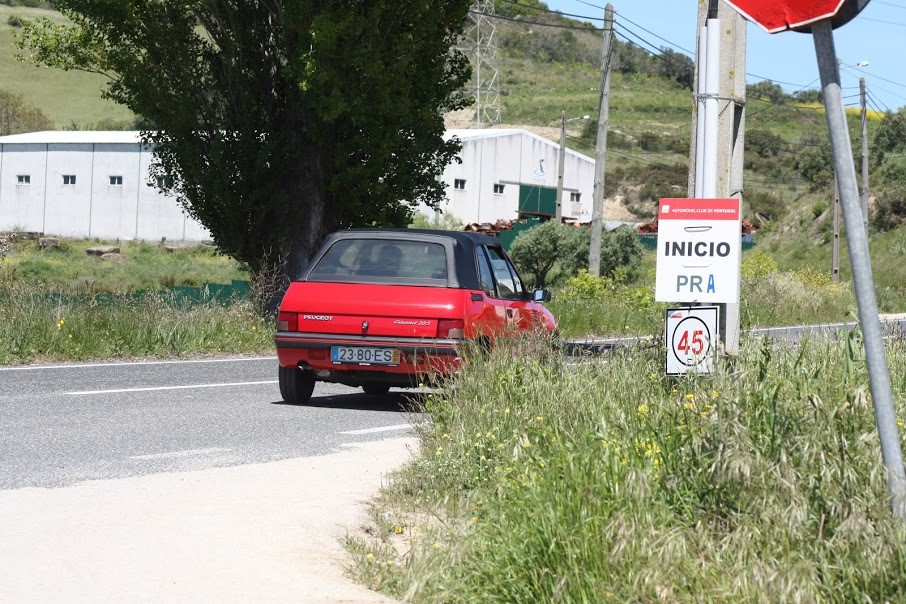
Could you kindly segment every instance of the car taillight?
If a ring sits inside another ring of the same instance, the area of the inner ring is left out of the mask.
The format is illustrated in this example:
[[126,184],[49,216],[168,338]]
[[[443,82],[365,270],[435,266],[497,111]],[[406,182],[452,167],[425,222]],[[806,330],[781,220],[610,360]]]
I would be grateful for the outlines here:
[[277,331],[298,331],[298,317],[297,313],[283,312],[279,312],[277,323]]
[[458,319],[440,319],[438,322],[437,337],[441,338],[460,339],[464,338],[464,320]]

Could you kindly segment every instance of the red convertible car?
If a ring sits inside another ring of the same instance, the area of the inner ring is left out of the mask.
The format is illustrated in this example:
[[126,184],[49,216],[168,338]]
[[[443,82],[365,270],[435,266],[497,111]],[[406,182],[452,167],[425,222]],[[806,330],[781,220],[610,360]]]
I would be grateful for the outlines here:
[[457,369],[464,344],[488,344],[501,335],[538,330],[552,332],[557,326],[553,316],[541,303],[551,299],[548,290],[527,291],[510,259],[496,239],[478,233],[403,229],[365,229],[340,231],[328,237],[300,280],[292,282],[281,303],[275,339],[279,364],[279,384],[284,401],[302,405],[310,399],[316,380],[362,387],[367,394],[385,394],[391,386],[413,387],[425,376],[444,376]]

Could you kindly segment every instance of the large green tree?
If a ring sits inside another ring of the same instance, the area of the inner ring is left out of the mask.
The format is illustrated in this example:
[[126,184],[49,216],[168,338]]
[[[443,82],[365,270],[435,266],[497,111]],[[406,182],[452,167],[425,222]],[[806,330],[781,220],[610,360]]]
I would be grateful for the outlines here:
[[437,176],[458,152],[458,142],[443,140],[443,113],[466,104],[460,91],[470,75],[467,59],[453,49],[471,0],[331,0],[56,0],[55,4],[73,23],[65,26],[42,20],[26,23],[18,43],[38,64],[97,72],[110,77],[105,94],[156,125],[142,136],[154,146],[158,160],[154,169],[191,215],[207,227],[220,248],[249,266],[255,276],[274,277],[279,288],[299,274],[325,235],[338,228],[371,225],[407,225],[414,202],[438,203],[445,193]]

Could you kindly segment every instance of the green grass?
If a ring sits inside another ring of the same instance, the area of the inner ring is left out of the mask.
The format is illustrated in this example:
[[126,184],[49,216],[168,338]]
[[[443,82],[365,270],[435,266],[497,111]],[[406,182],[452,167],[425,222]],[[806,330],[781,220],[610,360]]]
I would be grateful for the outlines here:
[[8,257],[0,259],[0,364],[56,360],[78,360],[149,356],[160,357],[272,351],[273,320],[259,315],[251,301],[188,300],[177,294],[157,293],[174,286],[200,286],[206,283],[225,283],[249,277],[235,262],[202,245],[167,253],[163,246],[140,242],[121,243],[121,259],[105,261],[85,253],[86,248],[109,242],[64,239],[60,248],[39,248],[35,241],[17,241]]
[[13,45],[15,29],[7,23],[9,16],[17,16],[26,19],[45,17],[57,22],[63,22],[64,18],[57,12],[34,8],[0,5],[0,79],[3,89],[20,94],[28,104],[38,107],[61,129],[76,125],[81,128],[88,128],[99,122],[131,121],[135,116],[128,109],[102,98],[101,92],[107,81],[104,76],[82,72],[64,72],[60,70],[38,67],[31,63],[16,60],[15,56],[20,53]]
[[[852,322],[858,313],[848,269],[839,284],[832,283],[829,268],[817,264],[818,255],[782,263],[775,260],[769,248],[757,247],[743,254],[740,308],[740,321],[742,329],[805,324]],[[658,336],[662,334],[666,304],[654,301],[655,261],[654,252],[645,252],[642,275],[638,282],[626,283],[605,279],[594,279],[586,273],[565,281],[555,289],[552,301],[548,305],[557,318],[561,334],[568,338],[582,338],[590,336]],[[880,312],[889,313],[906,313],[906,289],[903,285],[904,269],[895,260],[903,246],[903,242],[892,233],[875,238],[879,268],[875,268]]]
[[[902,601],[906,596],[906,527],[890,517],[864,363],[857,339],[834,343],[802,342],[795,346],[747,340],[737,364],[710,377],[664,378],[660,351],[635,351],[577,365],[530,350],[499,349],[487,359],[475,359],[449,387],[424,401],[432,420],[419,428],[421,456],[391,481],[375,504],[376,538],[349,540],[353,575],[370,586],[414,602],[547,602]],[[892,373],[899,418],[906,414],[906,374]],[[901,339],[887,342],[891,368],[906,365],[906,343]]]
[[[206,283],[229,283],[234,280],[248,280],[249,276],[234,260],[220,254],[213,248],[201,245],[191,246],[168,252],[163,244],[131,241],[121,243],[92,240],[63,240],[59,248],[39,248],[36,241],[21,241],[16,243],[11,254],[0,262],[0,274],[51,292],[80,293],[132,293],[145,290],[157,290],[175,286],[200,286]],[[100,245],[115,245],[120,248],[121,257],[115,260],[105,260],[86,254],[86,249]]]
[[70,361],[111,358],[184,356],[272,351],[273,322],[257,314],[252,303],[247,301],[226,304],[212,301],[193,303],[160,294],[150,294],[140,298],[124,297],[99,301],[92,297],[68,297],[64,299],[10,277],[0,275],[0,365],[53,360]]

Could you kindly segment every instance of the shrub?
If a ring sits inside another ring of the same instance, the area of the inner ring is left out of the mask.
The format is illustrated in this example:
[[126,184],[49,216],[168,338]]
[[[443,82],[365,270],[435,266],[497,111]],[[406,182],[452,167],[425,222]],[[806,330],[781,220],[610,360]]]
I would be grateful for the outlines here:
[[520,270],[533,276],[535,286],[544,287],[548,276],[558,259],[561,247],[569,233],[566,228],[551,220],[521,233],[516,237],[509,251],[510,255]]
[[906,223],[906,184],[885,187],[878,193],[871,218],[872,226],[881,231],[889,231]]
[[[554,280],[553,275],[560,279],[570,278],[588,266],[591,231],[587,228],[558,227],[553,220],[518,234],[510,250],[510,254],[520,270],[533,275],[536,287],[542,287]],[[633,230],[623,228],[602,233],[600,261],[601,275],[610,278],[620,277],[630,282],[637,277],[643,252],[643,248]]]
[[768,131],[758,129],[747,131],[745,135],[745,149],[754,153],[763,158],[773,157],[778,155],[785,150],[786,144],[782,138]]
[[743,279],[758,279],[766,277],[770,274],[778,272],[779,268],[775,259],[769,254],[759,250],[755,250],[743,256],[741,267],[741,275]]
[[759,215],[770,220],[777,220],[783,217],[786,213],[786,206],[782,196],[775,192],[758,191],[757,190],[746,194],[745,199],[745,206],[750,216]]

